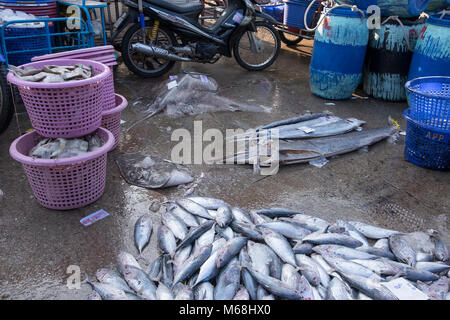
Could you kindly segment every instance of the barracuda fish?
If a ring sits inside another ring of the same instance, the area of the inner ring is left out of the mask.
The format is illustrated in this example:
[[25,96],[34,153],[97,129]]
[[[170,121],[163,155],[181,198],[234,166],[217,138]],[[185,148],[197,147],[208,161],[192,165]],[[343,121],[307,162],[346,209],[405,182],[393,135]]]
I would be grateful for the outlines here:
[[316,119],[322,117],[328,116],[328,114],[326,113],[320,113],[316,114],[306,114],[299,116],[274,122],[260,127],[260,129],[268,129],[277,127],[285,125],[296,124],[298,123]]
[[259,227],[267,228],[280,234],[288,238],[297,240],[301,240],[305,237],[311,234],[311,231],[296,224],[283,221],[277,221],[256,225]]
[[416,253],[411,247],[408,243],[408,242],[403,239],[402,235],[393,235],[389,237],[389,243],[391,250],[397,259],[398,261],[406,263],[409,265],[414,267],[416,263]]
[[214,221],[208,221],[198,226],[200,227],[193,228],[189,231],[185,238],[180,242],[176,248],[178,250],[188,245],[189,245],[201,236],[211,228],[214,226]]
[[374,226],[366,224],[361,222],[353,221],[349,221],[349,224],[353,225],[353,226],[365,236],[368,238],[372,239],[376,239],[376,240],[384,238],[388,238],[393,235],[399,234],[403,234],[400,232],[395,230],[391,230]]
[[127,265],[124,269],[124,277],[129,287],[133,289],[137,294],[139,296],[145,299],[152,300],[156,300],[156,287],[145,272],[141,269],[136,268],[132,266]]
[[137,220],[135,224],[134,232],[135,238],[135,243],[138,250],[139,254],[141,254],[144,247],[148,244],[152,231],[153,224],[152,223],[151,217],[149,214],[145,214],[140,217]]
[[170,214],[171,213],[182,221],[189,227],[198,227],[199,225],[198,221],[197,220],[194,215],[193,215],[187,211],[176,205],[175,205],[169,209]]
[[162,215],[162,223],[170,229],[175,237],[181,240],[185,238],[188,233],[187,226],[179,219],[169,211]]
[[214,218],[209,214],[207,209],[196,202],[193,201],[186,198],[181,198],[183,199],[176,200],[176,204],[177,204],[185,210],[189,212],[194,215],[207,219],[213,220]]
[[133,293],[132,289],[130,289],[126,282],[118,273],[113,270],[105,268],[101,268],[96,271],[96,277],[99,282],[105,284],[109,285],[122,290],[127,293]]

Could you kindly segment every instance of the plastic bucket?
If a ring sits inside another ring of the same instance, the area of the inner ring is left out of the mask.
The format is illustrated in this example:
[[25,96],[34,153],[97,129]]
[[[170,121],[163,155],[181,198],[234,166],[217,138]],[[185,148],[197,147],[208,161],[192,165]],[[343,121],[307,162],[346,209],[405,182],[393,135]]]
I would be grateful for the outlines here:
[[107,153],[112,147],[114,143],[114,137],[112,133],[103,128],[98,128],[97,133],[104,142],[104,145],[96,150],[81,156],[59,159],[40,159],[29,157],[28,155],[30,151],[42,137],[35,131],[23,135],[15,140],[10,147],[10,154],[12,158],[21,163],[25,172],[35,198],[41,205],[49,209],[66,210],[82,207],[95,201],[103,194],[105,185],[106,177]]

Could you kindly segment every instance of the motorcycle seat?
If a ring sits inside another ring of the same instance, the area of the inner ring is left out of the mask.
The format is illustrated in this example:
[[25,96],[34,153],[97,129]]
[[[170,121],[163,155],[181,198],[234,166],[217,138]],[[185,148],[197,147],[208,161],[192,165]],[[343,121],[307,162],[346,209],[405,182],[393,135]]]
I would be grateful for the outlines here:
[[191,12],[199,12],[203,10],[203,4],[196,0],[144,0],[144,2],[175,12],[181,14]]

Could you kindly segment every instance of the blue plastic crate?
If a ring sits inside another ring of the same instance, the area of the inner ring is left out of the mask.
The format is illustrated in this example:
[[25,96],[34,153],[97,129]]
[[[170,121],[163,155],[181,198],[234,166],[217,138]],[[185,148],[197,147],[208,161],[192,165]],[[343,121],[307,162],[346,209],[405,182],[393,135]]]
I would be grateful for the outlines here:
[[[292,27],[300,29],[305,29],[304,21],[304,17],[306,12],[307,7],[309,6],[312,1],[310,0],[285,0],[284,17],[283,21],[286,26]],[[321,3],[316,1],[315,2],[310,9],[307,14],[307,23],[310,27],[315,12]]]
[[284,3],[280,3],[282,4],[276,4],[262,5],[260,6],[262,11],[267,14],[271,16],[277,21],[281,23],[283,23],[284,11],[284,7],[285,7]]
[[[48,41],[47,37],[41,36],[47,34],[45,26],[41,27],[27,28],[9,27],[5,29],[5,35],[9,38],[4,40],[8,52],[31,50],[34,51],[11,53],[8,57],[8,63],[16,66],[31,62],[32,57],[51,53],[49,52],[51,46]],[[25,38],[20,38],[14,39],[14,37],[20,37],[22,36],[37,36],[24,39]]]
[[437,170],[448,170],[450,167],[450,131],[436,128],[422,124],[410,117],[410,110],[406,109],[403,114],[407,121],[406,137],[405,142],[405,150],[404,155],[407,160],[419,166]]
[[417,78],[407,82],[404,87],[407,89],[408,100],[410,109],[410,117],[418,122],[432,127],[449,131],[450,129],[450,77],[435,76],[437,77],[427,77]]

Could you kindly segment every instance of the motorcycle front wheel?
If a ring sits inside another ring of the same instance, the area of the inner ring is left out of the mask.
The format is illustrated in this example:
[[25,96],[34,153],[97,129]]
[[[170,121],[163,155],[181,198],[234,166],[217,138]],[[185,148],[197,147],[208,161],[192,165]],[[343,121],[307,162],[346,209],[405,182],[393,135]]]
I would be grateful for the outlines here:
[[[238,36],[237,40],[234,44],[233,49],[234,56],[237,62],[244,68],[251,71],[255,71],[262,70],[272,65],[279,55],[281,43],[279,33],[271,24],[263,21],[255,21],[256,32],[253,32],[245,30]],[[258,50],[252,46],[251,37],[253,33]]]
[[[122,53],[123,61],[130,71],[139,76],[147,78],[156,78],[168,72],[172,68],[175,63],[175,61],[166,60],[161,58],[157,58],[137,52],[132,48],[132,44],[139,43],[143,43],[150,44],[150,35],[152,30],[152,26],[146,26],[144,32],[138,24],[136,24],[129,28],[124,35],[122,42]],[[157,46],[176,46],[176,39],[171,31],[163,26],[159,26],[154,45]]]

